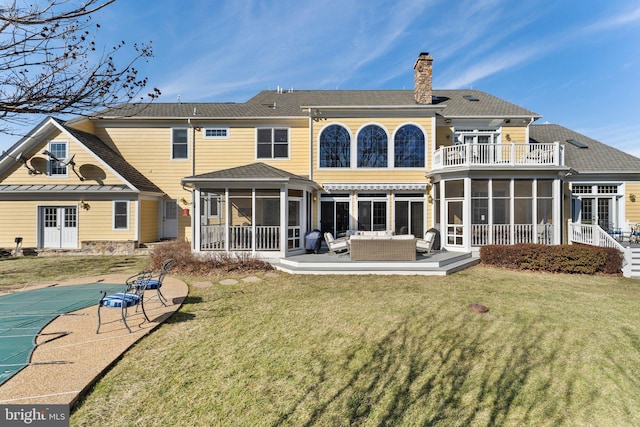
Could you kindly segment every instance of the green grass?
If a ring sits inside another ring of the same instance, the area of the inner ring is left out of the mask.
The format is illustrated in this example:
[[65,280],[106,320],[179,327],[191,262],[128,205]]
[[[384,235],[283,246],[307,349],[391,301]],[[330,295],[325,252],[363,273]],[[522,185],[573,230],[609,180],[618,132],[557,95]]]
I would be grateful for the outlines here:
[[[262,282],[222,286],[218,278],[182,277],[187,283],[210,280],[215,284],[208,288],[190,287],[190,295],[181,310],[160,328],[133,347],[81,402],[72,415],[71,425],[209,426],[474,425],[617,425],[640,425],[640,281],[615,277],[540,274],[506,271],[479,266],[447,277],[389,276],[293,276],[263,277]],[[487,305],[490,311],[481,315],[467,309],[472,302]]]
[[44,257],[21,256],[4,259],[0,259],[0,290],[21,287],[25,285],[104,274],[134,274],[146,268],[149,263],[149,256],[107,256],[103,257],[93,256],[72,256],[62,257],[58,256]]

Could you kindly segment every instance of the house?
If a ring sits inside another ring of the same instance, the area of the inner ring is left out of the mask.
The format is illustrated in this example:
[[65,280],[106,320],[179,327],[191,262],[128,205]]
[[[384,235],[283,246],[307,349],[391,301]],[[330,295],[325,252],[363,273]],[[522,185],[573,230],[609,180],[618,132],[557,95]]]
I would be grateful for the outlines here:
[[415,86],[413,90],[266,90],[243,103],[175,103],[127,104],[71,120],[46,119],[0,157],[0,246],[11,247],[16,237],[21,237],[26,248],[79,249],[102,245],[133,247],[166,239],[188,239],[196,251],[248,251],[270,259],[304,253],[304,234],[316,228],[340,236],[352,230],[385,230],[421,236],[430,228],[439,230],[443,250],[475,252],[483,245],[523,243],[561,244],[572,240],[574,225],[599,225],[603,231],[618,229],[628,232],[640,219],[640,159],[558,125],[535,124],[541,115],[479,90],[437,90],[432,88],[432,56],[422,52],[414,65]]

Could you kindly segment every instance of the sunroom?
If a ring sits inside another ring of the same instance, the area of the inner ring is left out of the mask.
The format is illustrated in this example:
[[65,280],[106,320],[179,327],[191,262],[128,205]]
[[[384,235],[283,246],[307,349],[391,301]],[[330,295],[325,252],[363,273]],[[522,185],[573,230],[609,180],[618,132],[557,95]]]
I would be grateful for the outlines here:
[[562,240],[562,221],[563,203],[561,178],[557,173],[551,172],[546,174],[516,173],[512,171],[495,171],[491,174],[476,171],[472,173],[450,174],[433,176],[434,222],[436,228],[440,230],[442,246],[447,250],[458,251],[477,251],[481,246],[493,244],[508,245],[523,243],[560,244]]
[[304,236],[310,228],[311,216],[311,199],[313,192],[319,189],[318,185],[307,179],[267,165],[262,162],[184,178],[181,185],[192,190],[193,211],[200,214],[192,216],[192,234],[193,250],[200,251],[249,252],[264,258],[278,258],[304,252]]

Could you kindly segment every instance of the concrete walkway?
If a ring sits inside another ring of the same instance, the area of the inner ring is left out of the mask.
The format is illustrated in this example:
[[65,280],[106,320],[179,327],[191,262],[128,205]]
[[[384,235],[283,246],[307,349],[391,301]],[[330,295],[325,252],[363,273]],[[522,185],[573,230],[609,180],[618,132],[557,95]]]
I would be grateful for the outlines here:
[[[30,364],[0,386],[0,404],[74,404],[84,391],[90,387],[125,351],[171,316],[182,304],[188,293],[188,287],[184,282],[166,276],[161,290],[168,300],[167,307],[163,306],[155,295],[155,291],[148,291],[145,296],[145,309],[151,322],[146,322],[141,312],[130,312],[128,321],[133,333],[128,332],[121,320],[119,309],[105,309],[101,310],[102,324],[99,334],[96,334],[97,322],[97,305],[100,295],[96,295],[96,305],[60,316],[46,326],[36,340],[37,346],[32,355]],[[124,283],[128,275],[103,275],[99,276],[55,282],[57,286],[61,286],[94,283]],[[25,292],[35,287],[24,288]]]

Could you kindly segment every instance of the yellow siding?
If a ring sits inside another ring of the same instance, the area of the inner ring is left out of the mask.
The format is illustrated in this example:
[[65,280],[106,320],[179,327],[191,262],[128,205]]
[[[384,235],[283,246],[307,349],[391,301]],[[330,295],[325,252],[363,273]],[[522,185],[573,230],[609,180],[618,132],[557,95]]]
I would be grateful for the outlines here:
[[154,242],[159,240],[159,215],[160,203],[156,200],[142,200],[140,204],[140,242],[145,243]]
[[[640,223],[640,183],[627,183],[626,186],[625,202],[626,208],[626,221],[632,224]],[[632,199],[631,195],[635,196]]]
[[9,248],[15,248],[14,237],[23,237],[23,247],[35,247],[37,239],[37,230],[36,223],[38,203],[33,201],[2,201],[0,204],[2,210],[0,216],[0,247]]
[[15,162],[15,164],[2,179],[3,184],[76,184],[80,183],[79,177],[75,175],[70,166],[67,167],[67,177],[50,177],[46,175],[47,169],[48,158],[41,154],[43,150],[47,149],[49,141],[68,142],[68,153],[74,155],[75,168],[85,179],[84,184],[97,184],[117,185],[124,182],[95,159],[97,158],[90,154],[82,147],[66,135],[58,132],[54,133],[44,142],[31,151],[22,154],[29,159],[28,164],[40,174],[29,175],[28,170],[19,162]]
[[95,130],[94,122],[90,120],[86,119],[85,120],[79,121],[71,124],[67,123],[68,126],[78,130],[93,134]]
[[23,247],[37,247],[37,233],[39,228],[38,219],[38,209],[42,206],[77,206],[78,222],[78,248],[81,241],[98,240],[105,240],[124,241],[135,240],[134,202],[130,202],[130,217],[129,230],[113,230],[113,214],[112,201],[97,201],[86,199],[89,209],[82,209],[77,202],[65,200],[37,201],[2,201],[1,208],[3,213],[0,217],[0,247],[9,247],[13,245],[15,237],[23,237]]
[[[229,139],[204,139],[204,127],[213,127],[217,125],[205,126],[200,130],[195,130],[196,152],[196,164],[195,173],[197,174],[226,169],[249,164],[259,162],[300,175],[308,175],[309,153],[308,120],[299,120],[275,124],[264,122],[247,122],[235,123],[229,129]],[[289,127],[289,159],[256,159],[256,127]]]
[[503,127],[503,134],[502,143],[512,143],[522,144],[530,142],[526,139],[527,131],[527,126],[523,126],[519,127]]
[[[425,134],[427,147],[432,147],[430,140],[432,132],[432,118],[417,117],[411,118],[354,118],[330,119],[325,122],[314,123],[313,134],[313,141],[314,171],[313,175],[314,181],[321,183],[328,182],[352,182],[365,183],[386,182],[390,183],[411,182],[426,182],[425,175],[426,168],[414,169],[375,168],[367,169],[336,169],[332,168],[322,169],[318,168],[319,160],[319,135],[326,126],[333,124],[339,124],[346,127],[350,131],[352,145],[357,143],[357,133],[364,126],[370,124],[376,124],[383,127],[387,132],[391,147],[393,135],[399,127],[406,124],[415,124],[421,127]],[[431,154],[427,148],[426,157],[430,160]]]
[[165,192],[172,198],[189,197],[190,193],[183,190],[180,183],[181,178],[192,175],[192,160],[171,160],[171,127],[153,128],[146,127],[140,128],[114,127],[98,129],[97,135],[104,141],[117,147],[117,151],[134,167]]
[[91,207],[87,210],[78,207],[78,237],[80,242],[93,240],[122,241],[136,240],[135,235],[136,226],[135,221],[135,201],[129,203],[129,230],[113,230],[113,202],[109,200],[107,201],[96,201],[87,199],[86,201]]

